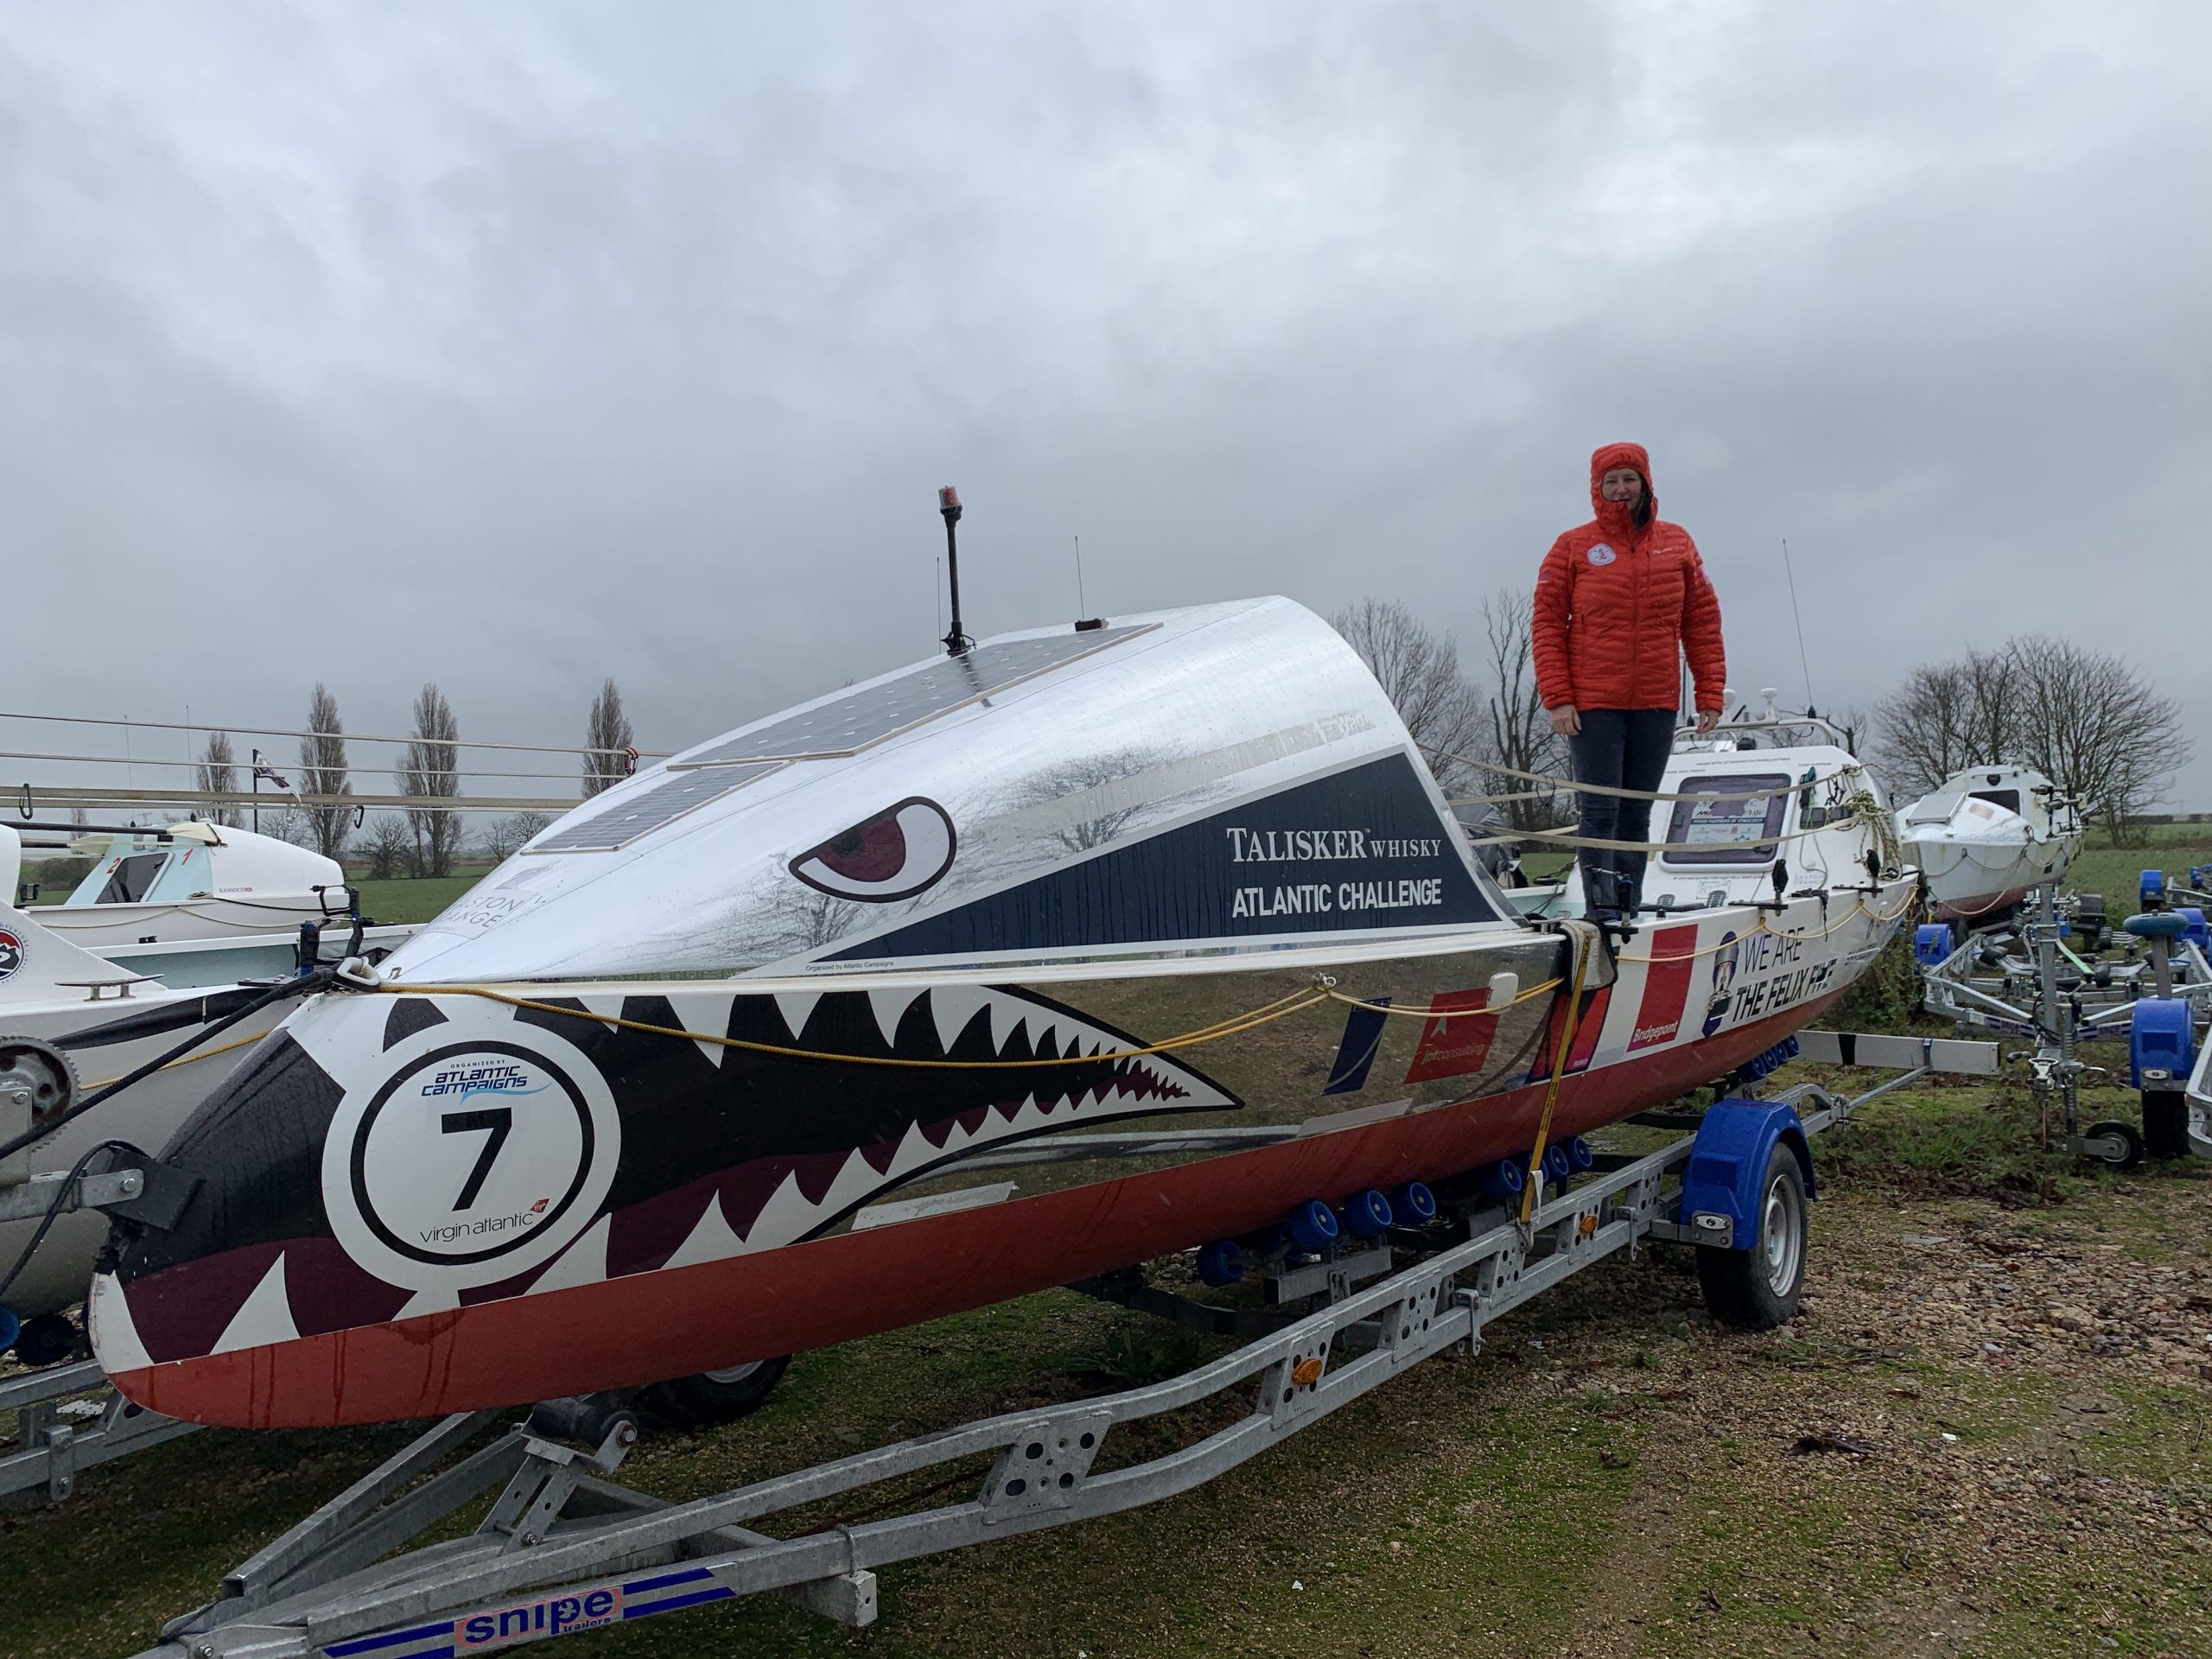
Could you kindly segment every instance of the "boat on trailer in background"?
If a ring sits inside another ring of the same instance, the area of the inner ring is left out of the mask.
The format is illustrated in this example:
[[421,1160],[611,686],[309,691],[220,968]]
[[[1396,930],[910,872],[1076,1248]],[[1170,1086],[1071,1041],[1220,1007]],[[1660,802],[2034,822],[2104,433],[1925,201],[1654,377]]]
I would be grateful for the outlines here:
[[[1833,1003],[1888,940],[1912,901],[1849,759],[1714,755],[1711,802],[1690,803],[1681,844],[1742,860],[1689,864],[1680,901],[1624,930],[1518,917],[1478,860],[1387,696],[1332,628],[1288,600],[1263,599],[1001,635],[938,657],[738,728],[609,789],[543,831],[389,959],[299,1006],[181,1128],[160,1160],[201,1184],[168,1230],[123,1222],[90,1305],[97,1354],[126,1395],[172,1417],[259,1427],[381,1421],[720,1375],[741,1392],[788,1355],[1190,1249],[1224,1270],[1243,1252],[1312,1249],[1344,1219],[1356,1231],[1420,1216],[1427,1180],[1502,1177],[1546,1135],[1561,1143],[1755,1064]],[[1836,844],[1775,883],[1783,824],[1828,811]],[[1745,804],[1764,766],[1787,788]]]
[[41,906],[41,923],[52,933],[86,950],[105,953],[137,946],[267,937],[295,931],[302,923],[321,924],[345,913],[346,877],[334,859],[275,837],[196,820],[156,827],[88,830],[72,826],[47,826],[69,834],[68,849],[93,855],[93,868],[59,906]]
[[[379,959],[414,931],[410,926],[363,926],[338,865],[313,853],[245,831],[197,823],[87,833],[76,826],[54,826],[80,846],[89,840],[102,850],[100,861],[63,906],[0,906],[0,1071],[22,1085],[24,1131],[66,1110],[70,1097],[122,1077],[242,1010],[305,965],[337,963],[340,951]],[[158,1147],[285,1012],[272,1005],[222,1033],[225,1040],[181,1058],[12,1157],[0,1184],[60,1177],[105,1140]],[[84,1300],[108,1218],[91,1208],[56,1215],[38,1247],[0,1294],[0,1348],[35,1366],[67,1358],[80,1341],[66,1312]],[[228,918],[250,914],[234,899],[211,911],[205,891],[222,883],[251,889],[271,901],[257,931],[232,932]],[[41,1225],[36,1217],[0,1220],[0,1271],[12,1265]],[[0,885],[19,894],[23,842],[15,826],[0,823]],[[133,897],[112,900],[99,896],[122,879]]]
[[1898,813],[1898,827],[1910,859],[1922,869],[1936,919],[1958,922],[1969,928],[1995,923],[2039,887],[2063,880],[2079,849],[2085,832],[2077,804],[2065,798],[2045,775],[2031,767],[1993,764],[1961,770]]

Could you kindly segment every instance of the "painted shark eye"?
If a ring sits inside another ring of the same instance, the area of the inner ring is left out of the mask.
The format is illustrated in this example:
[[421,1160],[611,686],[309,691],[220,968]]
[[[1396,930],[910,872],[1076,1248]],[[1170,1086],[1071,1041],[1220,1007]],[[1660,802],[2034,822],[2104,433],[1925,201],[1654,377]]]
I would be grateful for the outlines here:
[[950,868],[957,845],[953,825],[942,806],[924,798],[910,798],[840,833],[791,861],[788,868],[798,879],[817,890],[840,897],[876,904],[912,897],[937,883]]

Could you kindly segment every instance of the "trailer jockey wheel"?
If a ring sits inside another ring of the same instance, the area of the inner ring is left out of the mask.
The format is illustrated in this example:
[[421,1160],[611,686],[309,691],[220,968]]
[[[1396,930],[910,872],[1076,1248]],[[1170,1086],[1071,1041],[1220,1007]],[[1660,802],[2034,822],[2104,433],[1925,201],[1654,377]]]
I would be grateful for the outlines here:
[[1694,1252],[1703,1294],[1709,1312],[1721,1323],[1745,1330],[1770,1330],[1786,1323],[1796,1312],[1802,1294],[1808,1243],[1808,1209],[1803,1173],[1795,1152],[1778,1141],[1772,1149],[1764,1175],[1757,1221],[1758,1236],[1740,1249],[1700,1248]]
[[2163,1160],[2179,1160],[2188,1156],[2188,1102],[2184,1095],[2171,1091],[2144,1091],[2141,1096],[2144,1153],[2151,1159]]
[[80,1335],[74,1323],[61,1314],[48,1313],[24,1322],[12,1348],[16,1360],[25,1367],[36,1368],[56,1364],[78,1357],[81,1347]]
[[667,1425],[677,1427],[705,1427],[733,1421],[758,1408],[782,1377],[789,1363],[789,1357],[780,1357],[675,1379],[652,1385],[640,1395],[639,1402]]
[[2141,1161],[2145,1148],[2144,1135],[2135,1126],[2122,1120],[2104,1120],[2088,1125],[2082,1134],[2078,1147],[2082,1154],[2119,1169],[2133,1168]]

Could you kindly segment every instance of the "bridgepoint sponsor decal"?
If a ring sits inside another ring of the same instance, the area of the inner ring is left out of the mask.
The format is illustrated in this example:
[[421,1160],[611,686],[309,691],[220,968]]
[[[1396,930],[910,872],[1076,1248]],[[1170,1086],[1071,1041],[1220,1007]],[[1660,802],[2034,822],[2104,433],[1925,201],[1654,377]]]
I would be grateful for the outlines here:
[[488,1651],[538,1639],[607,1626],[620,1622],[624,1615],[623,1591],[620,1586],[607,1586],[581,1593],[566,1594],[489,1610],[454,1621],[455,1649],[464,1652]]

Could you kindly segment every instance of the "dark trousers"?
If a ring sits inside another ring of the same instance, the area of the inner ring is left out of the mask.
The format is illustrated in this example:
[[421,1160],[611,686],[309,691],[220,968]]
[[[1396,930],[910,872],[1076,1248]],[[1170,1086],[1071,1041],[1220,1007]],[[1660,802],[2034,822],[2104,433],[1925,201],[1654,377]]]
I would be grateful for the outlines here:
[[[1656,791],[1671,752],[1676,715],[1673,709],[1630,710],[1580,709],[1581,732],[1569,740],[1575,779],[1581,783]],[[1578,850],[1586,909],[1633,912],[1640,902],[1647,854],[1586,848]],[[1579,795],[1580,835],[1606,840],[1649,841],[1652,802],[1584,791]]]

